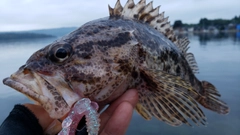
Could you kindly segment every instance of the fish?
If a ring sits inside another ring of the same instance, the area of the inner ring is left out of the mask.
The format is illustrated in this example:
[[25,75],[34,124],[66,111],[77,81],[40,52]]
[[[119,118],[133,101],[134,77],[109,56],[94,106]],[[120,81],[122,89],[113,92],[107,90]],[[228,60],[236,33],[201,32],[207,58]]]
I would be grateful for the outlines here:
[[153,8],[153,2],[146,3],[146,0],[141,0],[135,4],[133,0],[128,0],[124,6],[117,0],[114,8],[109,6],[109,16],[88,22],[76,30],[41,49],[35,52],[19,70],[3,80],[4,84],[9,86],[24,94],[41,106],[49,113],[50,117],[57,119],[61,118],[67,114],[75,103],[82,98],[86,98],[98,104],[100,108],[110,104],[129,89],[133,88],[138,90],[139,101],[134,109],[144,118],[148,121],[153,117],[172,126],[178,126],[185,124],[191,126],[193,122],[196,125],[206,125],[206,117],[200,106],[200,105],[219,114],[228,114],[230,110],[227,104],[220,99],[220,94],[214,85],[207,81],[200,81],[196,76],[199,70],[195,59],[193,53],[188,52],[190,42],[188,38],[180,38],[174,34],[173,28],[168,20],[168,17],[164,17],[164,12],[159,13],[160,6]]

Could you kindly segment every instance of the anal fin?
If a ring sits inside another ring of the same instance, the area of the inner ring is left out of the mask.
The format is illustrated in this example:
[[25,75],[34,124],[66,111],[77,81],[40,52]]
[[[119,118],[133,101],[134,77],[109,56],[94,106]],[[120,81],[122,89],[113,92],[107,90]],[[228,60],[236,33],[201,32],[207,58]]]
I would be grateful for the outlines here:
[[200,123],[204,125],[206,124],[206,120],[205,116],[201,110],[198,106],[197,102],[193,99],[191,95],[197,95],[198,93],[192,88],[190,84],[189,84],[179,77],[165,73],[161,71],[157,71],[151,70],[144,68],[140,69],[141,73],[141,77],[143,81],[137,88],[139,91],[139,104],[136,108],[139,113],[145,118],[149,119],[153,116],[160,120],[165,122],[173,126],[178,126],[184,123],[191,126],[187,119],[191,119],[197,126]]
[[203,88],[202,95],[199,95],[199,97],[197,99],[200,104],[206,108],[216,112],[220,114],[228,114],[229,112],[229,108],[226,103],[220,100],[219,97],[221,96],[219,92],[217,90],[212,84],[206,81],[202,81],[202,86]]

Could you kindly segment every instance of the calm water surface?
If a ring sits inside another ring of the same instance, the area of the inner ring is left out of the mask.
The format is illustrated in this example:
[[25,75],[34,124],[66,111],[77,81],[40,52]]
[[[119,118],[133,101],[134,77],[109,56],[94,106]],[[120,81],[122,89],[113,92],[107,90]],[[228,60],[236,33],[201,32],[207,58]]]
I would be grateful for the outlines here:
[[[151,121],[146,121],[136,113],[134,113],[130,126],[127,132],[128,135],[134,134],[143,135],[150,134],[157,135],[239,135],[240,131],[240,37],[234,34],[230,35],[189,35],[191,43],[190,51],[194,53],[200,69],[200,73],[196,76],[201,80],[207,80],[216,86],[222,95],[222,99],[229,105],[231,110],[228,115],[220,115],[203,108],[209,124],[206,126],[199,126],[189,127],[185,125],[178,127],[173,127],[166,124],[153,118]],[[37,50],[57,39],[52,38],[50,39],[16,41],[1,41],[0,44],[0,78],[1,80],[17,70],[20,66],[24,64],[31,54]],[[29,100],[23,95],[1,83],[0,86],[0,124],[3,121],[15,104],[29,102]]]

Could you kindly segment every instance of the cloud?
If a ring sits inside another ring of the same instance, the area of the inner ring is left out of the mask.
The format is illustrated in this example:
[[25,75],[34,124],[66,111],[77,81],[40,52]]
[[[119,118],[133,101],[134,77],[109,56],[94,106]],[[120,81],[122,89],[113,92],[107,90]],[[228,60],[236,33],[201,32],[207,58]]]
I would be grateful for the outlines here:
[[[11,0],[0,0],[0,31],[6,31],[27,30],[34,29],[51,28],[62,27],[75,26],[79,26],[88,21],[96,19],[103,17],[108,16],[108,9],[107,5],[115,6],[115,0],[106,0],[102,1],[98,0],[89,0],[85,1],[81,0],[71,0],[69,1],[63,0]],[[239,16],[239,9],[240,1],[236,0],[221,1],[217,0],[162,0],[158,1],[156,0],[153,2],[154,8],[161,4],[160,12],[165,11],[165,15],[169,16],[169,20],[173,23],[176,19],[177,20],[181,19],[184,23],[198,23],[199,19],[205,17],[210,18],[224,18],[229,19],[233,17],[238,14]],[[121,2],[124,6],[127,0],[121,0]],[[147,0],[148,3],[151,0]]]

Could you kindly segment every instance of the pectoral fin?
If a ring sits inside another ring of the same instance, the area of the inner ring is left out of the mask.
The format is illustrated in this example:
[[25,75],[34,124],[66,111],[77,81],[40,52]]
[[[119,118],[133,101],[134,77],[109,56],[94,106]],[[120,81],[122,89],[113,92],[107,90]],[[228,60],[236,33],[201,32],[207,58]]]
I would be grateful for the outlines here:
[[149,111],[145,109],[147,108],[143,107],[141,103],[137,103],[136,107],[135,108],[138,113],[144,118],[147,120],[150,120],[151,119],[151,115]]
[[191,95],[199,95],[191,86],[191,85],[179,77],[165,73],[161,71],[154,70],[150,70],[146,68],[141,68],[141,77],[143,81],[137,88],[139,91],[139,104],[136,108],[137,110],[144,118],[149,119],[153,116],[160,120],[161,120],[169,124],[174,126],[178,126],[184,123],[191,126],[187,119],[191,119],[197,126],[200,123],[204,125],[206,124],[206,120],[205,116],[201,110],[198,106],[197,102],[193,99]]

